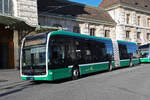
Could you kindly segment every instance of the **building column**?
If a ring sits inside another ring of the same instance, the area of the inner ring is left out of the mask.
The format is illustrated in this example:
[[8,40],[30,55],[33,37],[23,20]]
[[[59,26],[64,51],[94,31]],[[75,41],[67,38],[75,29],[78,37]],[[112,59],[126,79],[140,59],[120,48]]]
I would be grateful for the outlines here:
[[137,36],[137,32],[136,28],[131,28],[131,41],[133,42],[137,42],[138,41]]
[[13,4],[13,15],[16,17],[18,17],[17,10],[18,12],[17,7],[17,0],[12,0]]
[[78,25],[81,27],[81,34],[83,34],[90,35],[89,30],[89,24],[87,23],[82,24]]
[[100,25],[96,27],[96,36],[99,37],[104,37],[104,25]]
[[119,12],[120,12],[118,16],[119,18],[119,23],[121,24],[125,24],[126,23],[125,20],[125,12],[123,8],[119,8]]
[[19,68],[19,47],[18,38],[19,38],[18,35],[19,37],[18,32],[17,30],[14,30],[13,38],[14,46],[14,68]]
[[147,33],[145,29],[141,29],[141,31],[142,35],[141,33],[142,41],[142,45],[148,43],[146,42],[147,40]]
[[125,40],[126,38],[125,26],[119,25],[116,26],[116,32],[115,30],[116,35],[116,39],[119,40]]
[[112,40],[116,40],[116,28],[114,27],[115,28],[110,28],[110,36]]

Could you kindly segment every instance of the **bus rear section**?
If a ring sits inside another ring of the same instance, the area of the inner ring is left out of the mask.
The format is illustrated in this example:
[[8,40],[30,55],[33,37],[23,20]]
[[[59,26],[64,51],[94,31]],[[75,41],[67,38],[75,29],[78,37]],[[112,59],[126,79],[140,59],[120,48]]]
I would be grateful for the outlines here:
[[120,63],[120,67],[129,66],[133,66],[139,64],[138,48],[139,47],[135,44],[137,43],[132,42],[122,41],[118,40],[117,42],[118,42],[119,53]]
[[150,62],[150,44],[147,44],[139,46],[139,49],[140,61],[142,63]]

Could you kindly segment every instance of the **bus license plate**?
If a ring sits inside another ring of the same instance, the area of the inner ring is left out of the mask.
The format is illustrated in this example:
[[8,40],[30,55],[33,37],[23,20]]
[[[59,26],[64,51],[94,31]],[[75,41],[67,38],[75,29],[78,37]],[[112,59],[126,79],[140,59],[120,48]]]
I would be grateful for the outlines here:
[[34,80],[34,77],[28,77],[29,80]]

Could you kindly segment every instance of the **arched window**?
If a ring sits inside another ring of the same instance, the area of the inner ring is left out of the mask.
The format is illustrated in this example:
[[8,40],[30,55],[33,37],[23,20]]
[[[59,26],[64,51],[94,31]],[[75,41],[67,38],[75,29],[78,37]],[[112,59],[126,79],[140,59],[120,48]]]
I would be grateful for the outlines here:
[[97,30],[95,28],[91,28],[90,31],[90,36],[95,36],[95,32]]
[[80,27],[76,26],[73,27],[73,32],[78,33],[80,33]]
[[0,0],[0,13],[5,14],[12,15],[12,8],[13,10],[12,6],[13,8],[12,4],[12,0]]
[[109,38],[110,36],[110,30],[105,30],[104,37],[105,37]]

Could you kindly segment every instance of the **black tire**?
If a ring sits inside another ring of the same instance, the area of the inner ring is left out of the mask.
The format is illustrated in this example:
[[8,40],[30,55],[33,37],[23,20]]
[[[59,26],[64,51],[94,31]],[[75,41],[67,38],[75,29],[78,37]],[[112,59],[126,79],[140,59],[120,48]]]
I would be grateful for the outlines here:
[[111,62],[110,60],[109,65],[108,71],[112,71],[113,67],[112,66],[112,60]]
[[77,80],[79,78],[80,74],[79,69],[76,67],[75,66],[72,70],[72,78],[73,80]]

